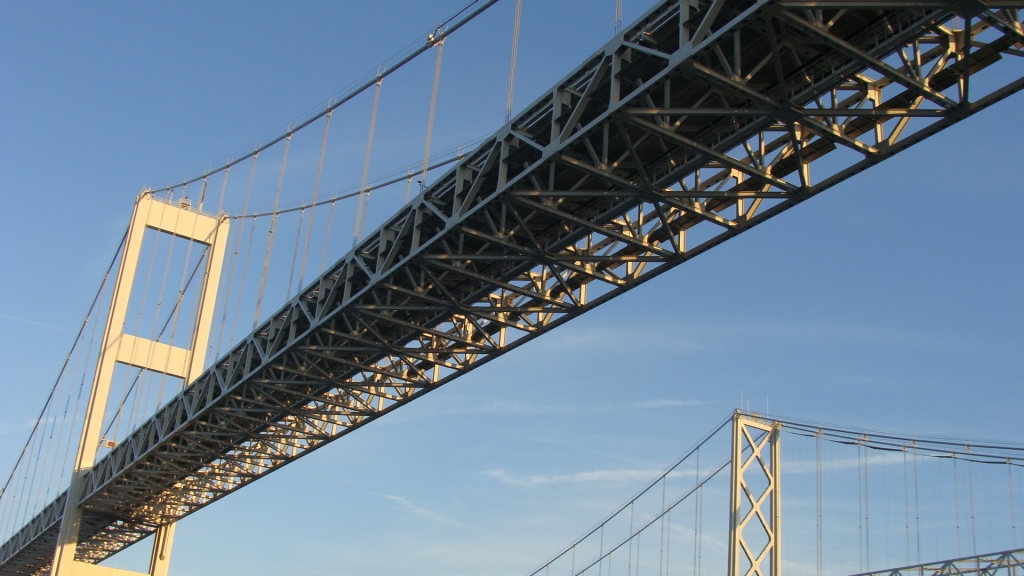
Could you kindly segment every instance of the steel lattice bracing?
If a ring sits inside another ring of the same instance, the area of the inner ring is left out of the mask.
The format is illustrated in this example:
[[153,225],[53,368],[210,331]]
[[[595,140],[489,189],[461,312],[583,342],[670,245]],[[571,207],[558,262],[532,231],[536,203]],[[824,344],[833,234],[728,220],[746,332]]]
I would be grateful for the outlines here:
[[[1005,61],[1017,58],[1024,43],[1020,14],[1024,1],[930,0],[671,0],[657,5],[457,165],[291,301],[94,466],[87,479],[79,551],[84,560],[97,561],[316,448],[754,226],[1023,88],[1019,70]],[[59,524],[62,496],[0,549],[0,574],[36,574],[49,565]],[[971,77],[984,71],[994,81],[972,89]]]
[[961,575],[992,576],[1003,575],[1014,576],[1024,570],[1024,548],[1009,551],[977,555],[955,559],[864,573],[855,576],[946,576]]

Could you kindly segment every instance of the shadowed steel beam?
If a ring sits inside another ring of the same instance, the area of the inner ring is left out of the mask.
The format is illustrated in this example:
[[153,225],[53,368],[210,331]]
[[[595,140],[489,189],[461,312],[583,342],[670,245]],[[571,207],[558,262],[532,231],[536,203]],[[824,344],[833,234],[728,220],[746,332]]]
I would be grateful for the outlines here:
[[[785,0],[667,0],[660,2],[485,141],[274,314],[96,464],[84,480],[79,554],[95,563],[172,521],[181,518],[595,307],[695,257],[1024,88],[1016,68],[1002,63],[1022,55],[1019,15],[1022,0],[989,0],[983,13],[972,17],[969,49],[952,23],[960,3],[952,1],[796,2]],[[41,573],[52,556],[60,514],[59,498],[0,548],[0,575]],[[972,83],[972,101],[960,100],[965,77],[985,73],[990,81]],[[900,49],[915,54],[912,66],[899,57]],[[831,154],[852,148],[857,154]]]

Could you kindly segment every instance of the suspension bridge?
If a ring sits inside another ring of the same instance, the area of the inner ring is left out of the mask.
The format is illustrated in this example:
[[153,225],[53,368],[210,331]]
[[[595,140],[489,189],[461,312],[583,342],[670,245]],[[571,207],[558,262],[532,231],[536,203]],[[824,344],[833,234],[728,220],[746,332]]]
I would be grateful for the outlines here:
[[[143,190],[128,227],[34,430],[0,497],[0,574],[101,574],[95,564],[148,536],[156,535],[150,574],[166,574],[175,522],[251,482],[816,195],[1024,88],[1024,35],[1017,0],[835,0],[672,0],[658,3],[534,102],[512,115],[519,14],[517,3],[505,124],[494,134],[438,156],[430,151],[445,41],[497,2],[474,1],[344,95],[249,153],[166,188]],[[951,472],[955,505],[967,490],[971,522],[954,509],[955,537],[928,557],[912,551],[910,522],[906,522],[905,562],[883,565],[870,555],[870,514],[858,511],[860,563],[832,565],[824,550],[835,533],[816,523],[817,563],[820,570],[944,572],[1017,568],[1016,511],[1018,448],[974,443],[929,441],[888,437],[736,415],[731,443],[716,468],[701,469],[686,458],[660,478],[663,496],[674,478],[688,478],[693,488],[637,520],[631,500],[629,530],[605,549],[604,529],[623,520],[624,508],[543,568],[568,560],[570,574],[622,568],[667,571],[672,564],[673,502],[696,504],[695,559],[740,574],[783,571],[780,489],[786,465],[761,458],[762,439],[775,451],[780,429],[858,447],[858,502],[867,507],[869,450],[894,452],[905,464],[903,509],[910,518],[909,472],[923,451],[968,469]],[[433,56],[433,80],[422,163],[370,180],[369,173],[380,94],[411,62]],[[351,189],[320,193],[333,116],[363,93],[373,98],[360,183]],[[1004,468],[1003,530],[978,545],[973,463]],[[404,186],[405,203],[373,231],[367,231],[367,214],[375,191]],[[703,528],[704,485],[732,469],[725,512]],[[352,239],[331,238],[337,204],[351,198],[356,204]],[[741,464],[752,456],[765,473],[764,499],[745,489]],[[727,552],[703,557],[701,535],[729,532]],[[313,191],[307,202],[282,203],[282,190],[298,181]],[[289,166],[289,156],[304,146],[320,159],[307,167]],[[646,555],[655,525],[660,532],[657,563]],[[272,208],[255,209],[258,191],[270,190]],[[745,538],[751,524],[765,528],[759,540]],[[757,431],[744,446],[739,431]],[[822,502],[822,471],[814,492]]]

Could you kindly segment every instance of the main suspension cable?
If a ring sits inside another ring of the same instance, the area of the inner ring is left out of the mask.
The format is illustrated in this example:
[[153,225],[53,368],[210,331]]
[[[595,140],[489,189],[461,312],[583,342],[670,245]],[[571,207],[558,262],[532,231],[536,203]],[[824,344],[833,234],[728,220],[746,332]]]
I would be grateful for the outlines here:
[[127,228],[103,278],[102,282],[93,299],[88,312],[79,329],[73,342],[71,349],[60,369],[57,378],[31,431],[4,485],[0,489],[0,501],[4,497],[17,470],[23,459],[31,440],[37,431],[44,415],[55,394],[58,385],[67,367],[74,350],[78,343],[98,302],[115,263],[123,248],[128,236]]
[[[313,203],[307,203],[287,208],[281,208],[275,213],[279,215],[295,212],[315,206],[320,206],[360,196],[360,190],[356,191],[342,194],[338,194]],[[367,185],[366,190],[372,192],[392,185],[407,179],[411,180],[415,175],[414,170],[416,166],[410,166],[404,176],[389,179],[380,183]],[[456,162],[464,158],[465,154],[460,151],[452,156],[435,162],[428,167],[428,171]],[[275,212],[268,211],[266,212],[256,212],[249,214],[245,213],[229,217],[233,220],[239,220],[256,218],[268,216],[272,216]]]
[[[266,143],[256,147],[253,153],[259,153],[277,144],[321,118],[331,111],[343,105],[371,87],[378,81],[394,73],[419,56],[433,47],[436,43],[441,42],[495,4],[499,0],[473,0],[436,28],[432,34],[428,35],[428,41],[420,45],[404,56],[398,58],[396,62],[387,66],[380,74],[360,84],[340,98],[331,100],[325,108],[298,122],[277,136],[270,139]],[[243,161],[249,157],[248,153],[241,157],[230,160],[197,176],[185,179],[180,183],[152,190],[155,193],[169,191],[196,182],[222,171]]]

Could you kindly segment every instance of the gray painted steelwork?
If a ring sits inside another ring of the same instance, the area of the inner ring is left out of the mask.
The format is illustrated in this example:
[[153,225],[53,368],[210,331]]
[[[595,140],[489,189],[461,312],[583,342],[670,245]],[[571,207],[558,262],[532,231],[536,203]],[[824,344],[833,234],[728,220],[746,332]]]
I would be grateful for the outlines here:
[[[658,4],[461,161],[281,309],[94,466],[86,483],[79,558],[94,563],[287,463],[741,233],[1023,88],[1021,68],[1008,64],[1023,54],[1022,0],[670,0]],[[62,512],[61,496],[0,548],[0,574],[39,574],[50,564]],[[972,90],[971,79],[980,73],[996,79]]]

